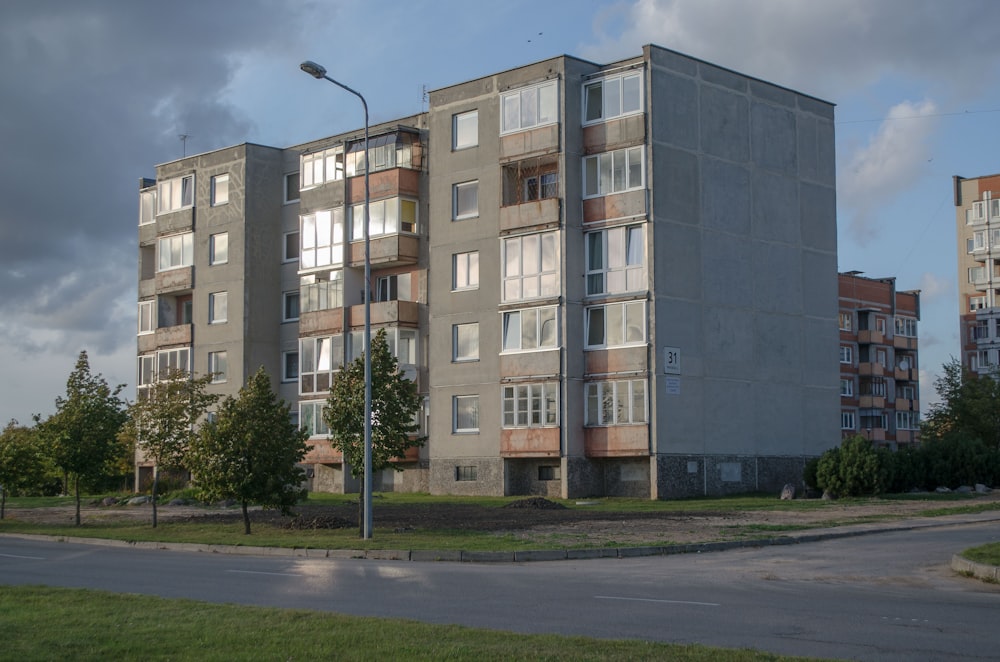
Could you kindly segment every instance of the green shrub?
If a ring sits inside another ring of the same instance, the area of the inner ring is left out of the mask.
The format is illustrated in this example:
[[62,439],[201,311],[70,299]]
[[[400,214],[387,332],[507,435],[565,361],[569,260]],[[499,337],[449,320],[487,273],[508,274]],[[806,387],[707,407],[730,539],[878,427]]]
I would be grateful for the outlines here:
[[978,482],[991,482],[993,477],[989,475],[991,462],[991,451],[981,439],[963,431],[944,433],[941,437],[927,441],[922,447],[926,459],[929,487],[944,486],[952,488],[962,485],[973,485]]
[[817,481],[820,488],[837,496],[854,496],[880,494],[888,490],[890,477],[887,454],[876,450],[866,438],[856,435],[843,440],[841,447],[828,450],[820,458],[817,468]]
[[933,486],[928,485],[926,454],[922,447],[905,446],[888,457],[891,464],[891,479],[889,491],[898,493],[910,491],[914,489],[928,489]]
[[810,489],[819,489],[817,474],[820,458],[816,457],[808,460],[805,465],[803,471],[803,483]]

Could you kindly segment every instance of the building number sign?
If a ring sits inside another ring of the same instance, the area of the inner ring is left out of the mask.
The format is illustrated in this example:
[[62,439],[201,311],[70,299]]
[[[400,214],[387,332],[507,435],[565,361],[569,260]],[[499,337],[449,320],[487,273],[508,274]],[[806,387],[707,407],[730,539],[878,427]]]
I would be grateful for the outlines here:
[[681,374],[681,358],[680,349],[676,347],[665,347],[663,348],[664,366],[664,373],[677,375]]

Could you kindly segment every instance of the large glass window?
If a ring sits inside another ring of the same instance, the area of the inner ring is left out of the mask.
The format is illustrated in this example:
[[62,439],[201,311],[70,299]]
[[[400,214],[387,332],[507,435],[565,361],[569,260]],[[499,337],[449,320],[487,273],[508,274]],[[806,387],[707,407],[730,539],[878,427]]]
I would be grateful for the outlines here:
[[157,367],[156,378],[161,380],[176,376],[185,376],[189,374],[191,369],[190,364],[190,348],[185,347],[166,350],[161,350],[157,352]]
[[453,396],[453,431],[463,433],[479,432],[479,395],[462,395],[460,396]]
[[470,252],[458,253],[453,255],[453,271],[452,290],[474,289],[478,289],[479,283],[479,251],[472,251]]
[[516,351],[553,348],[557,346],[557,336],[556,307],[546,307],[503,312],[503,351]]
[[479,323],[453,324],[453,360],[454,362],[479,360]]
[[312,337],[300,339],[300,350],[299,354],[300,366],[300,393],[324,393],[330,390],[333,374],[341,369],[343,358],[343,345],[344,339],[342,335],[326,337]]
[[645,301],[634,301],[587,307],[586,312],[586,348],[604,348],[644,343],[646,339]]
[[303,276],[300,282],[300,313],[306,313],[343,307],[343,283],[341,271],[332,271],[330,272],[320,272]]
[[646,390],[646,379],[590,382],[585,385],[586,399],[585,424],[589,426],[603,426],[647,423]]
[[558,296],[560,287],[559,264],[559,255],[556,232],[551,232],[506,238],[503,241],[503,280],[502,301],[507,302],[554,296]]
[[636,72],[606,78],[589,83],[584,86],[584,111],[585,123],[606,120],[621,116],[639,112],[642,107],[642,72]]
[[193,233],[180,234],[162,237],[158,239],[158,271],[165,271],[171,269],[189,266],[193,265]]
[[[404,131],[370,137],[368,147],[368,160],[371,164],[371,172],[395,168],[420,168],[420,143],[418,135]],[[366,161],[364,153],[364,141],[360,140],[350,145],[348,149],[346,164],[346,175],[350,177],[363,174],[366,167]]]
[[638,146],[584,157],[584,197],[597,197],[630,190],[641,189],[644,185],[644,146]]
[[895,334],[900,336],[913,337],[917,337],[917,320],[913,318],[903,317],[895,317]]
[[453,185],[453,219],[456,220],[478,216],[479,212],[478,203],[478,181],[471,181]]
[[345,229],[344,224],[344,208],[335,209],[319,211],[301,216],[300,235],[301,243],[300,264],[303,269],[307,269],[324,266],[343,264],[344,258]]
[[310,437],[326,437],[329,433],[329,429],[324,420],[324,413],[326,402],[321,400],[312,402],[300,402],[299,409],[299,414],[300,428],[308,431]]
[[194,174],[173,178],[159,183],[158,190],[159,213],[170,212],[193,206],[194,202]]
[[502,427],[507,428],[541,427],[558,425],[558,384],[554,383],[504,385],[502,392]]
[[513,132],[553,123],[558,120],[558,92],[557,81],[552,80],[544,83],[514,90],[501,94],[501,134]]
[[593,232],[586,234],[587,260],[587,291],[588,295],[630,292],[647,289],[645,262],[645,247],[644,228],[641,224]]
[[[300,179],[301,189],[307,189],[331,181],[342,180],[344,176],[344,154],[341,146],[331,148],[303,155],[301,159]],[[286,184],[286,200],[292,200],[288,196],[292,193]],[[295,190],[296,200],[299,192]]]
[[[417,232],[417,204],[414,200],[399,198],[390,198],[369,203],[369,235],[373,237],[381,235],[397,233],[401,231],[413,233]],[[364,203],[352,205],[350,211],[352,234],[352,240],[358,241],[364,239]]]
[[453,116],[453,149],[456,150],[477,146],[478,144],[478,111],[474,110],[468,112],[457,114]]

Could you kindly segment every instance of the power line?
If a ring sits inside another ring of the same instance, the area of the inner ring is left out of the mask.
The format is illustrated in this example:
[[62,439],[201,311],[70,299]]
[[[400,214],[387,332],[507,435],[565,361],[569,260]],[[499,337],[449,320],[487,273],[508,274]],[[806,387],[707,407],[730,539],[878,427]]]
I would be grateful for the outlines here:
[[1000,108],[996,109],[972,110],[942,113],[935,113],[896,117],[889,117],[873,119],[838,121],[834,123],[838,125],[881,122],[892,120],[900,120],[919,119],[937,117],[942,117],[979,114],[994,113],[1000,112]]

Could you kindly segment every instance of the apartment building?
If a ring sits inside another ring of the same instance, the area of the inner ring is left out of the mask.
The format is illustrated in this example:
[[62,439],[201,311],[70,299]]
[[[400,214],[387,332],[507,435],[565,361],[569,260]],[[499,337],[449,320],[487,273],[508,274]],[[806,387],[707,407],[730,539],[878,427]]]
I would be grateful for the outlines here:
[[841,427],[843,437],[861,434],[877,445],[894,449],[919,442],[919,371],[917,325],[920,315],[919,290],[897,291],[894,278],[867,278],[853,271],[839,274],[839,300]]
[[992,374],[1000,363],[1000,175],[989,175],[975,178],[954,177],[954,198],[958,255],[959,314],[962,366],[976,374]]
[[[210,370],[210,352],[226,351],[231,389],[253,363],[266,365],[312,435],[308,461],[313,488],[349,492],[357,488],[328,440],[321,413],[330,381],[341,365],[360,354],[363,319],[363,172],[370,173],[372,330],[384,328],[403,369],[425,397],[421,422],[429,443],[402,461],[403,472],[376,476],[376,488],[450,494],[677,497],[771,489],[799,479],[804,461],[837,444],[837,272],[833,107],[829,103],[662,48],[646,45],[639,56],[607,65],[561,56],[430,92],[427,112],[372,127],[366,156],[360,130],[283,149],[243,146],[164,164],[140,194],[158,196],[140,229],[140,308],[158,312],[140,339],[140,369],[185,361],[196,373]],[[231,224],[225,286],[229,300],[227,323],[213,325],[212,294],[223,290],[211,259],[211,238],[222,230],[222,214]],[[229,207],[212,204],[212,181],[228,168],[253,175],[229,173]],[[178,296],[192,302],[191,321],[170,316]]]

